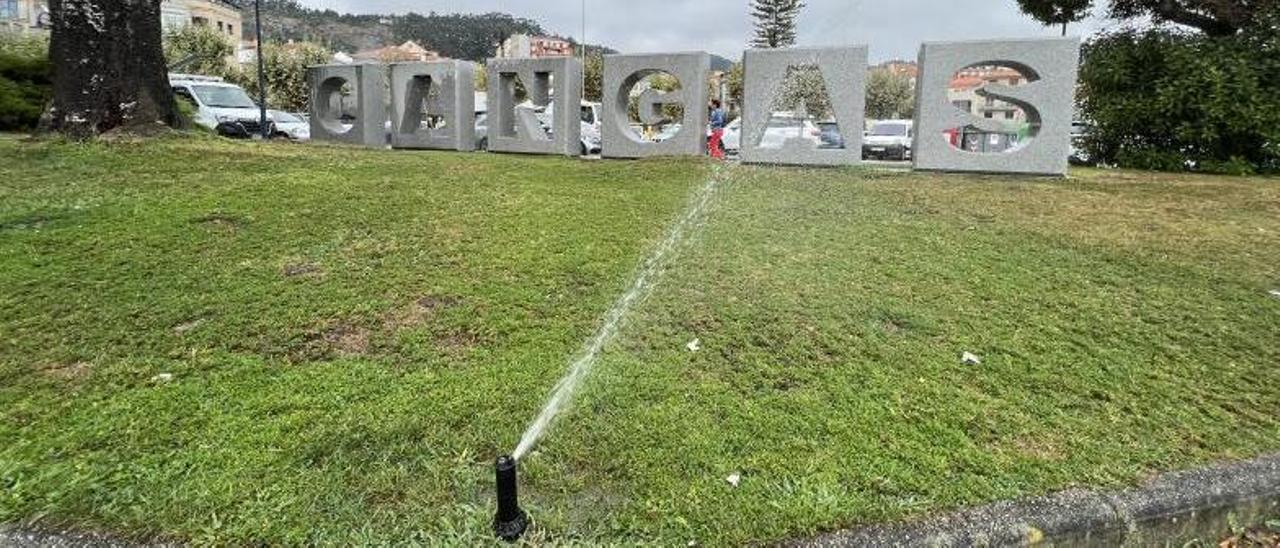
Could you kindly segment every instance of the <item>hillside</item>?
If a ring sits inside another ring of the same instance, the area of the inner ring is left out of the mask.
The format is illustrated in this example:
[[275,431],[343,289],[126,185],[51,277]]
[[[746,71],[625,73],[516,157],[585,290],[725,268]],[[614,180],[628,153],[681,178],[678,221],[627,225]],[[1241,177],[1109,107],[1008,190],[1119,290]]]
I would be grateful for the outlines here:
[[[334,50],[350,52],[381,47],[412,40],[447,57],[480,62],[490,57],[501,40],[512,34],[549,34],[539,22],[502,13],[470,14],[421,14],[387,15],[371,14],[355,15],[304,7],[295,0],[263,0],[264,38],[270,41],[298,40],[322,43]],[[246,38],[252,38],[253,6],[249,2],[244,9]]]

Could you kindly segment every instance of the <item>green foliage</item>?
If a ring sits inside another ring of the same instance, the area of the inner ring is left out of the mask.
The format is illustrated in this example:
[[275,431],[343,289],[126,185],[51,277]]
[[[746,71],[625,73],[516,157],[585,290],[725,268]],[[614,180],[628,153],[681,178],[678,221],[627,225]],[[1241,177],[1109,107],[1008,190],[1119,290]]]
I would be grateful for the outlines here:
[[[332,53],[321,45],[313,43],[296,42],[291,44],[280,44],[268,43],[263,49],[268,95],[267,103],[269,108],[294,112],[308,112],[310,98],[307,77],[307,67],[326,63],[331,59]],[[254,65],[247,65],[243,71],[243,86],[256,98],[259,92],[257,73]]]
[[[1280,450],[1280,346],[1275,344],[1280,301],[1267,297],[1280,263],[1280,184],[1207,176],[1076,171],[1071,179],[718,166],[691,159],[584,162],[556,157],[382,151],[351,147],[174,139],[145,145],[58,145],[0,140],[0,523],[39,523],[196,545],[492,545],[492,457],[513,446],[573,357],[697,188],[711,176],[722,178],[706,223],[673,253],[652,294],[635,307],[568,409],[522,464],[524,501],[536,523],[528,544],[715,546],[766,544],[828,530],[1074,487],[1122,487],[1160,471]],[[983,357],[980,366],[960,363],[966,349]]]
[[1157,24],[1172,23],[1194,28],[1209,36],[1231,36],[1243,29],[1252,26],[1268,11],[1278,7],[1275,0],[1111,0],[1110,15],[1115,18],[1125,19],[1148,18]]
[[1100,36],[1085,46],[1081,72],[1080,105],[1083,116],[1096,126],[1084,144],[1092,156],[1104,162],[1137,168],[1171,170],[1194,169],[1241,173],[1243,164],[1262,172],[1280,170],[1280,31],[1276,25],[1259,25],[1234,36],[1218,37],[1156,29],[1143,32],[1129,30]]
[[815,118],[822,119],[832,116],[830,99],[822,73],[816,65],[789,66],[780,89],[772,107],[773,111],[802,111]]
[[805,5],[802,0],[751,0],[749,7],[749,13],[754,21],[754,36],[750,42],[751,46],[755,48],[776,48],[792,46],[796,44],[796,20]]
[[1088,17],[1092,9],[1093,0],[1016,0],[1021,11],[1047,26],[1062,26],[1064,36],[1068,24],[1080,21]]
[[735,62],[727,73],[725,78],[728,89],[728,94],[732,103],[739,105],[744,105],[744,99],[745,82],[744,75],[744,64],[740,61]]
[[584,99],[588,101],[599,102],[603,100],[603,54],[596,52],[589,52],[585,59],[584,68]]
[[[368,47],[379,47],[391,41],[391,30],[382,23],[383,15],[340,13],[331,9],[322,10],[305,7],[295,0],[262,0],[262,8],[264,41],[286,43],[291,42],[314,42],[334,50],[351,52]],[[244,2],[245,37],[252,37],[254,8],[254,2]]]
[[882,68],[875,68],[868,72],[866,103],[866,118],[877,120],[911,118],[914,113],[914,90],[910,77]]
[[164,37],[164,46],[165,56],[172,72],[222,77],[231,81],[240,81],[242,69],[234,62],[235,47],[224,35],[207,26],[190,25],[168,32]]
[[[234,49],[223,36],[205,27],[190,26],[165,35],[166,56],[172,64],[194,54],[194,60],[177,72],[190,73],[221,77],[244,88],[257,100],[259,92],[256,62],[242,66],[234,62]],[[283,44],[267,42],[262,51],[266,73],[268,108],[297,112],[309,110],[309,89],[306,79],[307,67],[328,62],[333,55],[329,50],[317,43],[299,42]]]
[[500,13],[476,14],[435,14],[423,15],[416,13],[395,17],[392,29],[395,41],[400,42],[412,40],[447,57],[481,62],[493,56],[500,43],[513,34],[546,34],[541,26],[535,21]]
[[41,116],[52,97],[51,66],[48,60],[48,41],[45,37],[10,34],[0,34],[0,131],[27,131],[35,128]]

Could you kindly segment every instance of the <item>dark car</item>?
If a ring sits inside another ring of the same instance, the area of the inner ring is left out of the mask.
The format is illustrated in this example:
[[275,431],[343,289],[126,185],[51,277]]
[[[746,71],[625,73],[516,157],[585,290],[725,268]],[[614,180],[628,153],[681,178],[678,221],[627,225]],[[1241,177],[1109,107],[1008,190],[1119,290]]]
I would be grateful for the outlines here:
[[817,125],[820,131],[819,137],[822,142],[819,148],[828,149],[845,149],[845,141],[836,122],[819,122]]

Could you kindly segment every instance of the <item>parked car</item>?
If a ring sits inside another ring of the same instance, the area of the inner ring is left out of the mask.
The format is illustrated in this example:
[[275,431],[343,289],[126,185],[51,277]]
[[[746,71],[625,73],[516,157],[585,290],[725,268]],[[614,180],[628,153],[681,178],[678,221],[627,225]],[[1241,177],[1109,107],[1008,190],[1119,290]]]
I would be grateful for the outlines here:
[[819,148],[828,149],[845,149],[845,140],[837,122],[831,121],[824,121],[817,124],[820,133],[819,137],[822,142]]
[[[598,114],[600,104],[583,101],[582,106],[582,117],[580,129],[580,154],[585,155],[601,153],[601,137]],[[488,150],[488,119],[487,112],[477,112],[475,134],[477,142],[476,146],[477,150]],[[542,128],[550,135],[553,131],[553,121],[552,117],[554,109],[543,107],[533,107],[531,103],[526,103],[516,108],[533,108]],[[588,114],[594,122],[587,122]]]
[[1083,143],[1092,129],[1091,125],[1086,122],[1080,121],[1073,121],[1071,131],[1071,146],[1069,156],[1069,160],[1070,164],[1088,166],[1097,164],[1083,147]]
[[[225,82],[222,78],[196,75],[178,74],[170,74],[170,83],[176,99],[184,102],[195,109],[193,123],[217,131],[220,135],[245,139],[262,135],[261,114],[259,107],[241,87]],[[268,128],[270,135],[277,132],[272,128]],[[267,124],[273,124],[269,113]]]
[[[821,137],[822,131],[819,126],[810,120],[798,117],[786,112],[779,112],[772,116],[758,146],[762,148],[781,148],[789,139],[800,138],[811,142],[814,146],[823,147]],[[726,151],[731,154],[737,154],[741,151],[742,129],[742,119],[738,118],[726,125],[723,140],[723,145]]]
[[900,161],[910,160],[912,156],[912,142],[914,135],[913,120],[885,120],[874,122],[864,138],[863,147],[863,159],[895,160]]
[[741,148],[741,132],[742,120],[740,116],[729,122],[725,127],[722,139],[722,145],[726,152],[731,155],[735,155],[739,153]]
[[268,113],[275,124],[275,135],[297,141],[306,141],[310,140],[310,127],[309,123],[304,116],[277,110],[269,110]]

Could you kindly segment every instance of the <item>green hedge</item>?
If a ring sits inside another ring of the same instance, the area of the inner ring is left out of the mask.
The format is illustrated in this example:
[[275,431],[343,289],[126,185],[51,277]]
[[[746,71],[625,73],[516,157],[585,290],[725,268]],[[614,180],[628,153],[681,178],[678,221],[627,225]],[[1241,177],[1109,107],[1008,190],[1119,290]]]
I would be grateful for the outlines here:
[[1216,38],[1164,29],[1126,30],[1097,37],[1085,45],[1081,74],[1081,111],[1096,126],[1084,145],[1096,160],[1124,167],[1175,171],[1190,170],[1240,174],[1280,171],[1280,27],[1275,24],[1280,17],[1270,17],[1235,37]]
[[43,48],[28,47],[24,44],[13,44],[5,42],[0,44],[0,131],[25,131],[34,129],[52,96],[51,68]]

